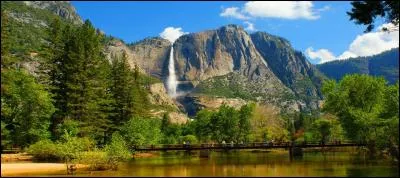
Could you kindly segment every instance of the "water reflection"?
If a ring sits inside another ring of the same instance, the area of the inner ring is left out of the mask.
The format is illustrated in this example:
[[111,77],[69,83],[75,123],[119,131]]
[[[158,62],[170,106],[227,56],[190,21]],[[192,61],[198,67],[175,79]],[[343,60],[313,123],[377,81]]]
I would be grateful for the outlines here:
[[387,162],[379,162],[366,160],[358,155],[343,152],[337,153],[305,153],[303,158],[299,158],[290,160],[287,152],[262,152],[254,153],[248,152],[233,152],[227,153],[217,152],[213,152],[210,158],[200,158],[197,156],[185,156],[167,155],[157,158],[141,158],[122,164],[118,171],[110,171],[80,172],[76,175],[81,176],[85,176],[89,175],[94,176],[164,176],[168,177],[177,176],[398,176],[398,167]]

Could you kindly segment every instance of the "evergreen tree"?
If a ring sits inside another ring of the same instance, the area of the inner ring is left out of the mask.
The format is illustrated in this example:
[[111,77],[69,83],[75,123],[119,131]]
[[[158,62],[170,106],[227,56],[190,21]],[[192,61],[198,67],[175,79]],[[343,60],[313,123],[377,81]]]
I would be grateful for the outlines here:
[[114,116],[112,116],[112,120],[117,128],[119,127],[125,122],[132,118],[133,114],[133,94],[134,80],[132,76],[132,72],[130,70],[126,55],[125,51],[119,59],[115,55],[112,62],[111,83],[111,90],[112,96],[115,102],[113,109]]
[[82,26],[75,28],[67,25],[64,29],[59,20],[55,19],[51,26],[50,33],[50,38],[49,53],[46,55],[50,57],[49,65],[47,65],[49,78],[54,101],[57,111],[53,116],[52,131],[57,139],[63,132],[56,129],[65,120],[69,118],[78,122],[80,129],[79,136],[89,136],[100,142],[104,137],[106,132],[109,128],[108,114],[110,111],[110,105],[112,102],[110,93],[108,89],[109,87],[108,76],[109,78],[110,67],[102,53],[102,35],[98,34],[90,22],[86,21]]
[[66,109],[67,96],[66,95],[66,82],[65,61],[66,59],[65,44],[69,39],[66,37],[69,36],[70,30],[70,26],[63,27],[59,18],[55,18],[51,24],[48,31],[49,37],[48,41],[50,42],[47,50],[43,51],[41,55],[44,59],[40,66],[41,78],[44,83],[49,85],[49,89],[52,95],[54,105],[56,110],[52,116],[52,122],[50,128],[54,138],[57,138],[64,132],[58,133],[56,129],[58,125],[62,123],[65,117]]

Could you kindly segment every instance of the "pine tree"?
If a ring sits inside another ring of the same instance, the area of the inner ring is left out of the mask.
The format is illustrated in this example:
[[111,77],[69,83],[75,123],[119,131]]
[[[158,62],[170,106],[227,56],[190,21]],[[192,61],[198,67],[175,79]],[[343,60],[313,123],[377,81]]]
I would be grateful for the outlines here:
[[87,20],[75,33],[69,45],[68,57],[69,61],[66,66],[67,72],[69,72],[67,80],[67,94],[69,101],[67,104],[67,113],[69,117],[80,122],[81,129],[80,136],[89,136],[95,138],[103,138],[104,134],[107,129],[109,121],[107,115],[109,99],[107,92],[107,85],[106,78],[107,74],[104,70],[108,66],[103,62],[106,62],[102,53],[101,37],[96,31],[90,22]]
[[102,53],[103,46],[101,45],[102,35],[98,34],[90,22],[86,21],[82,26],[75,28],[68,25],[63,28],[58,18],[51,24],[50,34],[50,43],[48,56],[50,57],[49,64],[46,66],[48,70],[53,98],[57,111],[53,116],[52,131],[56,139],[63,133],[56,129],[68,118],[79,122],[79,136],[88,136],[93,138],[100,142],[103,140],[110,125],[108,113],[110,112],[110,107],[112,100],[108,82],[110,67]]
[[65,118],[67,97],[66,94],[66,78],[65,71],[64,67],[66,58],[65,45],[68,41],[68,37],[70,32],[70,26],[63,27],[59,18],[55,18],[51,24],[48,33],[49,37],[48,41],[50,42],[48,47],[42,52],[43,61],[40,66],[41,77],[42,81],[46,81],[45,84],[49,85],[49,89],[52,94],[53,103],[56,108],[55,112],[52,116],[52,122],[50,128],[54,139],[59,137],[62,133],[57,133],[56,129],[58,125],[62,123]]
[[114,123],[118,128],[122,124],[132,118],[133,114],[133,90],[134,84],[132,74],[130,70],[125,51],[120,58],[114,56],[112,67],[112,72],[111,77],[112,83],[111,92],[115,101],[114,110],[115,115],[112,119]]

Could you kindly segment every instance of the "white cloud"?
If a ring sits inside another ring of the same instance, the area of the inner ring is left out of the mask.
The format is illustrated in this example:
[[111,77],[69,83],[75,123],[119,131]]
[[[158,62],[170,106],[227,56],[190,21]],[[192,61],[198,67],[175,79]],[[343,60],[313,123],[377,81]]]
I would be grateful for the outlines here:
[[306,55],[310,57],[312,59],[319,59],[319,62],[322,63],[330,61],[335,60],[336,57],[328,50],[326,49],[320,49],[315,51],[314,52],[312,47],[310,47],[306,49]]
[[258,29],[255,28],[253,23],[246,21],[244,23],[248,26],[244,29],[246,30],[251,31],[255,31]]
[[225,9],[224,9],[222,13],[220,13],[220,16],[225,17],[231,17],[243,20],[249,19],[250,18],[244,15],[240,12],[239,13],[239,8],[237,7],[230,7]]
[[161,37],[168,40],[172,43],[181,36],[185,34],[188,34],[188,32],[184,32],[183,33],[182,28],[181,28],[168,27],[164,29],[164,31],[159,34],[160,36]]
[[358,35],[354,41],[350,44],[349,49],[342,53],[338,58],[339,59],[345,59],[350,57],[367,56],[375,55],[387,50],[398,47],[399,45],[399,31],[387,32],[380,31],[383,27],[390,27],[390,25],[386,24],[385,24],[377,28],[379,31],[367,33],[360,35]]
[[313,4],[309,1],[252,1],[246,3],[244,7],[244,11],[254,17],[269,18],[273,18],[294,19],[305,19],[312,20],[320,18],[313,9]]
[[323,8],[317,9],[318,12],[322,12],[325,11],[330,10],[330,6],[324,6]]
[[383,24],[377,28],[377,31],[363,34],[357,36],[349,46],[349,48],[340,55],[336,57],[327,49],[322,49],[315,51],[311,48],[307,48],[305,52],[308,57],[312,59],[320,59],[319,63],[322,63],[334,60],[339,60],[358,57],[363,56],[368,56],[375,55],[393,48],[399,47],[399,31],[385,32],[380,30],[384,27],[392,28],[394,26],[391,24]]

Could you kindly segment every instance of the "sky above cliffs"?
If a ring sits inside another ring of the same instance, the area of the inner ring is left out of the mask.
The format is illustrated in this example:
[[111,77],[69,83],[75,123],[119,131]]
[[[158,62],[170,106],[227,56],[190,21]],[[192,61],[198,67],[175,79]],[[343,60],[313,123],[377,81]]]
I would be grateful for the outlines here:
[[228,24],[234,24],[241,25],[249,34],[259,30],[288,39],[294,48],[305,53],[311,63],[319,63],[352,57],[373,55],[392,48],[399,46],[399,32],[379,32],[379,26],[385,25],[383,19],[378,19],[376,25],[377,29],[370,33],[363,33],[366,27],[350,21],[346,12],[351,10],[351,5],[349,1],[339,2],[328,1],[322,2],[309,2],[305,1],[299,2],[244,2],[180,2],[176,1],[170,2],[93,2],[73,1],[72,3],[83,20],[88,19],[97,27],[106,33],[122,39],[128,43],[138,41],[147,37],[161,36],[172,41],[183,34],[215,29]]

